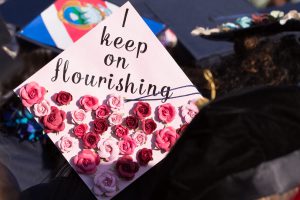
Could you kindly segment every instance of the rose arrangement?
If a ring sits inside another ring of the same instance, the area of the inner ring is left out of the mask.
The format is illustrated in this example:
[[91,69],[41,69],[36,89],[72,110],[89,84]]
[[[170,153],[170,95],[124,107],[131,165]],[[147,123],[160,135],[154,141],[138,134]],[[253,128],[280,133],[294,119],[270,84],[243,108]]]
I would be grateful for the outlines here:
[[[68,153],[73,151],[74,147],[81,149],[72,159],[73,166],[78,173],[85,174],[95,174],[93,191],[96,195],[113,196],[118,190],[118,180],[117,175],[123,180],[132,180],[139,169],[139,166],[147,166],[153,159],[153,150],[159,150],[163,153],[170,151],[179,137],[193,118],[199,111],[196,105],[191,101],[181,107],[177,108],[170,103],[166,103],[159,106],[155,109],[152,109],[149,103],[142,101],[136,102],[132,108],[132,115],[128,115],[124,114],[124,108],[125,100],[122,96],[114,94],[109,95],[101,106],[97,97],[90,95],[84,95],[78,101],[79,108],[69,112],[68,115],[59,107],[68,105],[74,102],[72,94],[65,91],[61,91],[53,95],[52,99],[58,107],[52,105],[44,97],[46,93],[46,89],[34,82],[31,82],[22,87],[18,92],[25,107],[31,108],[34,114],[40,121],[43,124],[45,133],[59,133],[65,129],[66,123],[71,122],[73,126],[68,135],[62,135],[56,143],[57,147],[64,153]],[[115,171],[110,171],[102,172],[97,170],[101,160],[105,162],[115,163]],[[178,112],[184,124],[176,129],[169,125],[171,124],[177,115]],[[156,149],[147,148],[151,142]],[[88,123],[88,116],[90,116],[94,119]],[[165,127],[158,129],[159,122]],[[156,115],[151,117],[152,113]]]

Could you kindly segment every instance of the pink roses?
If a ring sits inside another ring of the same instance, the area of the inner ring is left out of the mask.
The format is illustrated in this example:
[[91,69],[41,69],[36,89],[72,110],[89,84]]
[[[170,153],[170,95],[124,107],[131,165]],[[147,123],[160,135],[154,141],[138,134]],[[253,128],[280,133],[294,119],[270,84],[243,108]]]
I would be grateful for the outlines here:
[[59,106],[60,105],[68,105],[73,99],[72,95],[69,93],[64,91],[60,91],[60,92],[55,94],[53,97],[53,98]]
[[76,126],[73,128],[73,131],[74,135],[78,138],[82,138],[86,133],[88,129],[88,125],[86,124],[80,124]]
[[99,105],[98,104],[98,99],[95,97],[90,95],[86,95],[82,97],[81,97],[79,101],[80,106],[86,111],[96,110],[97,109]]
[[190,101],[189,103],[181,107],[181,115],[184,121],[184,122],[189,123],[190,123],[195,116],[199,111],[198,107],[192,102]]
[[106,105],[100,105],[95,112],[95,113],[96,118],[107,118],[110,114],[110,110],[108,106]]
[[98,152],[99,156],[107,161],[111,161],[115,159],[119,154],[119,148],[115,141],[114,140],[109,138],[110,139],[103,140],[98,143],[98,147],[99,151]]
[[78,144],[77,140],[74,140],[73,138],[66,136],[64,136],[59,139],[61,140],[58,140],[56,144],[59,149],[64,153],[70,152],[74,147],[74,146]]
[[121,139],[123,140],[120,140],[118,144],[120,151],[121,154],[126,155],[131,155],[134,151],[136,147],[137,146],[135,142],[131,137],[126,136]]
[[84,110],[80,109],[78,110],[72,111],[71,114],[72,118],[75,123],[80,124],[86,119],[86,114]]
[[37,103],[40,103],[44,98],[44,96],[46,92],[45,88],[40,86],[35,82],[31,82],[20,88],[19,95],[21,99],[24,106],[29,107]]
[[41,101],[40,103],[34,104],[33,109],[33,113],[34,111],[35,116],[40,117],[47,115],[49,115],[51,111],[51,108],[49,102],[45,100]]
[[48,115],[42,117],[41,120],[41,121],[44,126],[44,130],[46,133],[63,131],[65,127],[65,125],[64,121],[66,117],[66,113],[63,111],[58,109],[57,107],[51,106],[51,113]]
[[108,96],[108,98],[107,103],[109,107],[110,105],[111,110],[115,111],[122,110],[124,105],[124,101],[123,97],[119,95],[112,94]]
[[118,181],[117,177],[111,172],[107,171],[105,172],[96,174],[96,175],[94,178],[94,184],[93,189],[94,193],[98,196],[105,196],[110,197],[114,195],[118,189]]
[[91,132],[87,133],[82,137],[83,144],[84,146],[84,148],[90,149],[94,149],[96,148],[98,143],[100,140],[100,138],[98,134]]
[[175,129],[171,127],[167,127],[157,131],[156,134],[156,138],[155,143],[156,147],[160,149],[168,152],[172,148],[176,141],[179,137],[179,135],[177,134]]
[[80,152],[73,158],[73,162],[75,166],[75,168],[78,173],[85,174],[92,174],[96,172],[96,169],[100,162],[100,158],[99,158],[98,154],[97,154],[91,150],[87,149],[85,149]]
[[158,107],[158,118],[161,122],[165,123],[169,123],[173,121],[176,115],[176,112],[175,107],[170,104],[171,103],[167,103],[165,104],[164,104]]
[[118,138],[122,138],[128,135],[129,131],[127,128],[121,125],[118,125],[114,127],[114,130],[115,134]]
[[135,105],[135,107],[133,109],[134,114],[140,119],[143,119],[151,115],[151,108],[149,104],[150,103],[142,102],[137,102]]
[[119,176],[119,177],[123,178],[127,180],[130,180],[134,178],[135,174],[139,169],[139,167],[138,163],[134,162],[132,158],[133,157],[128,156],[124,156],[120,158],[119,158],[116,164],[116,170]]
[[152,119],[146,119],[142,121],[142,130],[148,135],[152,133],[156,130],[157,126],[156,122]]

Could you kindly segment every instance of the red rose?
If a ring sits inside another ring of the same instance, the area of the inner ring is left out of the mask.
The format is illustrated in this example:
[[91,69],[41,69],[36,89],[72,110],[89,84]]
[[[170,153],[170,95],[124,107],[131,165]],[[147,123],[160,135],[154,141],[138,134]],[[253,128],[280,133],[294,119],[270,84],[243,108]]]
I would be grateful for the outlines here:
[[137,159],[139,163],[139,164],[144,166],[148,164],[149,162],[149,161],[153,160],[152,154],[152,150],[150,149],[144,148],[140,150],[139,150],[137,154]]
[[145,133],[149,135],[150,134],[154,132],[156,130],[157,126],[156,122],[152,119],[145,119],[147,120],[143,120],[142,123],[142,129]]
[[137,117],[133,116],[129,116],[127,117],[126,117],[125,121],[126,127],[127,125],[128,129],[133,130],[131,129],[136,129],[138,126],[139,121]]
[[135,106],[133,110],[134,114],[140,119],[143,119],[151,115],[151,108],[149,104],[145,102],[137,102],[135,105]]
[[94,127],[94,132],[98,134],[103,134],[106,130],[107,132],[108,127],[108,123],[106,119],[104,119],[98,118],[100,119],[95,119],[93,123]]
[[120,158],[119,158],[116,164],[116,169],[119,176],[119,177],[123,178],[127,180],[130,180],[134,178],[135,174],[139,169],[139,167],[138,163],[133,161],[132,157],[128,156],[124,156]]
[[100,138],[98,134],[91,132],[87,133],[82,137],[82,138],[84,146],[84,148],[91,149],[92,149],[96,148],[98,143],[100,140]]
[[81,124],[76,126],[75,126],[73,130],[73,132],[77,137],[78,138],[82,138],[85,134],[87,132],[88,128],[87,124]]
[[185,131],[189,124],[186,123],[186,124],[181,125],[180,128],[176,129],[176,132],[180,135]]
[[128,135],[129,131],[127,128],[121,125],[116,125],[114,128],[115,134],[118,138],[122,138]]
[[75,166],[75,168],[78,173],[87,174],[91,174],[95,173],[100,162],[100,158],[98,154],[97,154],[93,151],[89,149],[85,149],[80,152],[73,158],[73,162]]
[[41,118],[41,122],[44,126],[44,130],[46,133],[63,131],[65,129],[65,125],[64,121],[66,117],[66,113],[64,111],[60,110],[56,107],[55,106],[51,106],[51,113],[48,115],[44,116]]
[[72,95],[69,93],[64,91],[60,91],[60,92],[55,94],[53,97],[54,101],[59,105],[68,105],[73,99]]
[[99,106],[95,112],[96,119],[97,118],[107,118],[110,114],[110,110],[108,106],[106,105],[103,105]]

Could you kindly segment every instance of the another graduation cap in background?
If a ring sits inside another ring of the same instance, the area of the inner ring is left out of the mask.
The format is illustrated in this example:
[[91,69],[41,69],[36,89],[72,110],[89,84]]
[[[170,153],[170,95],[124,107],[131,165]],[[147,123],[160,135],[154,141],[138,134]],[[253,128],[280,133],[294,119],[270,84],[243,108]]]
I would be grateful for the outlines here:
[[[19,36],[24,39],[33,43],[36,43],[42,46],[53,47],[53,50],[59,51],[66,48],[85,34],[97,24],[102,21],[107,17],[126,1],[120,1],[86,0],[82,1],[76,0],[71,1],[61,0],[57,0],[20,31]],[[154,33],[157,35],[165,29],[165,25],[155,20],[154,15],[145,7],[142,0],[135,0],[134,4],[140,12],[141,15],[145,14],[144,20]]]
[[198,61],[211,56],[225,53],[232,50],[231,44],[224,42],[216,42],[194,37],[190,34],[191,30],[200,24],[203,26],[213,27],[222,22],[222,16],[236,15],[240,16],[244,13],[251,13],[257,11],[248,1],[239,1],[238,3],[234,0],[218,0],[202,1],[198,0],[194,1],[170,0],[147,0],[146,3],[153,12],[167,25],[174,31],[179,40],[183,45],[192,55],[195,60]]

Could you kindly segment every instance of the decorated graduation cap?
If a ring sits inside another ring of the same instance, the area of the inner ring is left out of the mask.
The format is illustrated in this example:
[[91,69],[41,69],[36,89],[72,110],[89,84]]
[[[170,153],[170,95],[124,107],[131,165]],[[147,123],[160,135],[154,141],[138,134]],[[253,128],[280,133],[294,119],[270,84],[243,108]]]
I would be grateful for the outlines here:
[[256,36],[265,36],[274,35],[283,32],[300,31],[300,14],[296,10],[292,10],[286,13],[276,10],[269,13],[263,13],[253,14],[249,17],[250,16],[243,16],[238,18],[233,21],[224,23],[214,28],[197,27],[190,33],[195,36],[200,36],[204,38],[212,40],[229,41],[233,42],[245,37]]
[[80,176],[83,181],[98,199],[106,199],[111,198],[124,189],[163,159],[174,145],[180,136],[177,129],[190,122],[199,111],[195,101],[203,97],[172,58],[130,3],[128,2],[101,23],[96,26],[69,48],[64,51],[23,83],[15,89],[23,104],[43,127],[45,132],[60,150],[65,158]]
[[[21,38],[40,45],[53,48],[57,51],[63,50],[67,48],[99,23],[101,22],[119,8],[126,1],[114,1],[92,0],[83,0],[85,1],[73,0],[69,1],[65,0],[57,0],[35,18],[20,31],[18,35]],[[141,14],[147,15],[144,19],[153,32],[157,35],[164,30],[165,26],[154,18],[153,14],[143,6],[142,1],[138,1],[136,0],[135,3],[139,8]]]

